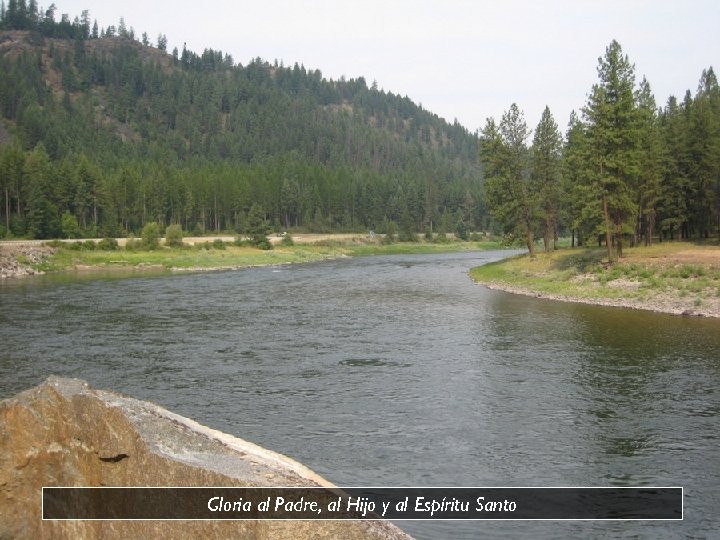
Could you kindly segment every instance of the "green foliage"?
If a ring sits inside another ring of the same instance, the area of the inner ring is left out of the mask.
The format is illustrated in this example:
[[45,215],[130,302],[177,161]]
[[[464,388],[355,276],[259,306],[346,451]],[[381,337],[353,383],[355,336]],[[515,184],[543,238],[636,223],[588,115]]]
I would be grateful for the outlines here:
[[80,229],[76,216],[75,216],[68,211],[65,211],[61,217],[61,229],[63,238],[78,238],[81,236]]
[[225,250],[226,246],[222,239],[214,239],[212,243],[213,250],[214,249]]
[[262,250],[270,250],[274,249],[272,244],[267,237],[262,237],[264,238],[258,238],[253,240],[253,245],[259,249]]
[[142,247],[147,250],[154,250],[160,247],[159,243],[160,237],[160,228],[157,222],[149,222],[143,227],[141,235],[142,241]]
[[397,226],[395,222],[386,218],[385,217],[379,231],[384,234],[380,242],[384,245],[388,245],[394,243],[397,239]]
[[286,247],[294,245],[294,241],[292,237],[289,233],[286,233],[283,237],[280,243],[281,245]]
[[450,243],[450,239],[444,231],[441,231],[435,235],[433,242],[439,244],[446,244]]
[[116,239],[110,237],[106,237],[98,242],[97,247],[99,250],[110,251],[116,251],[118,248],[118,243]]
[[467,227],[462,220],[456,224],[455,231],[455,236],[459,239],[464,241],[468,241],[468,232]]
[[134,251],[139,249],[142,247],[142,243],[132,235],[129,235],[126,240],[125,247],[126,251]]
[[[7,163],[11,174],[0,174],[0,184],[10,182],[9,205],[0,204],[0,222],[15,235],[52,236],[61,234],[60,218],[66,211],[75,216],[82,234],[121,234],[126,230],[138,235],[144,222],[175,223],[201,234],[229,230],[244,231],[253,204],[264,209],[266,222],[320,231],[373,229],[385,216],[402,225],[407,217],[414,224],[437,222],[445,211],[454,214],[461,206],[470,227],[481,225],[481,170],[476,161],[478,138],[457,123],[449,124],[405,98],[368,86],[363,78],[335,81],[323,79],[319,71],[272,65],[258,58],[243,67],[218,51],[206,50],[201,56],[185,49],[175,62],[162,52],[134,43],[128,24],[102,31],[88,28],[86,16],[76,23],[49,23],[38,33],[56,38],[73,37],[72,42],[28,40],[25,54],[0,56],[0,117],[13,125],[17,144],[0,147],[0,169]],[[39,142],[44,147],[47,161],[29,155]],[[7,28],[26,24],[14,17],[2,25]],[[166,49],[166,37],[161,33],[157,48]],[[91,44],[93,38],[104,42],[100,48]],[[48,93],[49,82],[60,87]]]
[[534,223],[537,213],[537,199],[533,196],[529,172],[529,153],[526,143],[529,133],[523,114],[514,102],[509,110],[505,112],[498,127],[492,119],[488,120],[482,132],[481,147],[486,176],[485,191],[486,200],[493,216],[502,226],[506,233],[521,233],[526,239],[526,244],[531,255],[534,255]]
[[178,224],[174,224],[167,227],[165,231],[165,245],[171,247],[183,247],[183,234],[182,227]]
[[532,181],[530,189],[537,205],[537,218],[542,227],[545,252],[554,249],[554,240],[557,234],[560,216],[561,192],[561,172],[562,138],[548,106],[546,106],[535,132],[532,148],[532,164],[531,175]]

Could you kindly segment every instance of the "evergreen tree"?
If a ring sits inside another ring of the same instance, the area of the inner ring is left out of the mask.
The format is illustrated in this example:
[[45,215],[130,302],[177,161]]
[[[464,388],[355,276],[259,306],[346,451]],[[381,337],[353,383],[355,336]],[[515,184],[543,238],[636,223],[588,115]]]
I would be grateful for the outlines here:
[[561,166],[562,138],[548,106],[546,106],[535,132],[532,148],[532,191],[537,198],[539,216],[543,222],[543,236],[545,252],[554,249],[554,243],[557,231],[561,193]]
[[663,147],[659,125],[656,103],[647,80],[643,78],[637,93],[637,102],[639,117],[639,140],[640,164],[636,190],[636,204],[637,212],[635,228],[633,236],[633,245],[637,244],[640,238],[644,237],[645,245],[651,244],[655,229],[658,203],[660,196],[660,185],[662,174],[662,163]]
[[531,189],[528,162],[529,155],[526,143],[529,133],[522,113],[514,102],[504,114],[499,127],[489,118],[482,132],[480,157],[485,167],[485,190],[487,203],[493,217],[509,232],[518,232],[524,236],[530,256],[534,256],[534,220],[536,219],[537,205]]
[[[631,186],[639,171],[639,140],[638,117],[634,94],[634,67],[623,53],[618,41],[612,41],[606,50],[605,56],[599,59],[598,74],[601,81],[594,85],[587,104],[583,110],[587,124],[587,131],[590,142],[590,158],[595,196],[601,200],[603,217],[605,225],[605,236],[609,262],[622,255],[622,242],[629,218],[636,215],[636,206],[633,200]],[[613,240],[616,248],[616,257],[612,250]]]

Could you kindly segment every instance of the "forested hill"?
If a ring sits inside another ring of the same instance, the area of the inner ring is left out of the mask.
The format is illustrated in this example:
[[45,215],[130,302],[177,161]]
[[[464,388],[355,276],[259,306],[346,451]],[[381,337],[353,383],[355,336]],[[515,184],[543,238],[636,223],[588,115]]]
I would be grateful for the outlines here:
[[244,66],[218,50],[165,52],[166,41],[161,34],[155,47],[126,28],[91,29],[87,12],[71,24],[66,16],[56,23],[51,12],[22,20],[4,11],[0,31],[0,236],[56,237],[76,233],[73,218],[84,235],[116,235],[139,231],[145,222],[180,223],[186,230],[241,230],[252,205],[262,209],[269,222],[279,227],[301,227],[311,230],[380,229],[391,220],[408,230],[420,231],[428,227],[453,229],[459,221],[476,228],[483,220],[481,176],[477,160],[479,139],[457,123],[450,124],[406,98],[369,86],[363,78],[336,81],[324,79],[320,71],[255,60]]

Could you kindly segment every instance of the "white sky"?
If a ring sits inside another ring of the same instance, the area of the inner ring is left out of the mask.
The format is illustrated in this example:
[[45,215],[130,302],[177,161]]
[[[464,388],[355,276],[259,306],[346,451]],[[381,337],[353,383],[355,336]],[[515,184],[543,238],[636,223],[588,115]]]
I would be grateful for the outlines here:
[[597,78],[597,61],[612,39],[617,39],[636,67],[637,81],[646,75],[660,106],[673,94],[680,99],[688,88],[694,93],[702,70],[710,66],[720,71],[720,0],[537,0],[207,0],[199,3],[182,0],[129,0],[105,2],[82,0],[54,0],[60,12],[74,17],[86,8],[101,27],[118,24],[121,15],[138,36],[145,30],[154,44],[160,31],[168,36],[168,49],[186,47],[200,54],[205,47],[224,51],[244,65],[257,56],[272,62],[276,59],[291,67],[296,61],[309,69],[320,69],[327,79],[365,77],[369,86],[375,79],[384,90],[407,96],[452,123],[455,118],[472,132],[482,127],[488,115],[498,119],[513,101],[524,111],[529,127],[534,129],[546,104],[564,133],[572,109],[580,110]]

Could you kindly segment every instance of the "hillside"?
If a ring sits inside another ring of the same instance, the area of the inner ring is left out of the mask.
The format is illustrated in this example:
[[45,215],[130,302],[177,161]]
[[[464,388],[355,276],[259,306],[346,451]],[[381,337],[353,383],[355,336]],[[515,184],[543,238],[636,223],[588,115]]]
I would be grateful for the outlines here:
[[478,138],[456,123],[450,124],[403,97],[369,86],[363,78],[336,81],[324,79],[320,71],[268,63],[258,58],[243,66],[221,51],[205,50],[201,55],[185,50],[173,54],[141,43],[127,32],[103,31],[95,39],[86,26],[63,19],[65,26],[48,22],[29,30],[7,29],[0,32],[0,143],[0,235],[45,237],[137,233],[145,222],[180,223],[186,230],[242,230],[254,205],[273,227],[296,227],[314,231],[381,229],[394,220],[404,230],[418,232],[428,228],[452,230],[460,220],[470,229],[484,225],[481,174],[477,160]]

